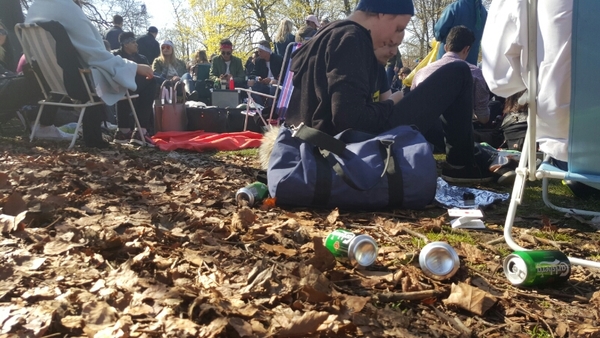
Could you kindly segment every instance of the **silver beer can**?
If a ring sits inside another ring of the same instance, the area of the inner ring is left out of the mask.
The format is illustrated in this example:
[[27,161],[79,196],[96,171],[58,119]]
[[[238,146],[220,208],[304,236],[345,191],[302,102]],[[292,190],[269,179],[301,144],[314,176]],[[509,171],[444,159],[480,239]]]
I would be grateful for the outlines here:
[[419,256],[419,263],[422,270],[428,277],[438,280],[444,280],[450,278],[458,271],[460,264],[459,257],[454,248],[447,243],[443,242],[432,242],[423,247]]

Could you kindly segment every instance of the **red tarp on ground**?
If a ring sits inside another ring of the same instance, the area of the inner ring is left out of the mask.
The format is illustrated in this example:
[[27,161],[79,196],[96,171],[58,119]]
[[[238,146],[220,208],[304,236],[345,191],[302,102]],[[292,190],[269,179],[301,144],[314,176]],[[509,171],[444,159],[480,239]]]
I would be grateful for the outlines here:
[[164,151],[170,151],[178,149],[186,149],[200,152],[207,150],[237,150],[249,148],[257,148],[261,145],[262,134],[250,131],[226,133],[215,133],[200,131],[191,131],[189,132],[159,132],[152,137],[158,148]]

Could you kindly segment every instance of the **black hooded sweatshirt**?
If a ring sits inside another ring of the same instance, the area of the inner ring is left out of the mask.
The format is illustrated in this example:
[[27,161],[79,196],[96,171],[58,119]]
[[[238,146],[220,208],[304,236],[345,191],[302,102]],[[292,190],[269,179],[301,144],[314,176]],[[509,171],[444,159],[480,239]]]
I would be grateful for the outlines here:
[[373,102],[373,96],[379,89],[378,63],[374,53],[372,39],[369,31],[360,25],[350,20],[342,20],[329,24],[293,54],[291,69],[294,73],[293,80],[294,88],[285,118],[288,125],[298,125],[302,122],[329,134],[334,135],[346,129],[353,129],[371,133],[378,133],[388,130],[393,126],[388,122],[393,112],[393,101]]

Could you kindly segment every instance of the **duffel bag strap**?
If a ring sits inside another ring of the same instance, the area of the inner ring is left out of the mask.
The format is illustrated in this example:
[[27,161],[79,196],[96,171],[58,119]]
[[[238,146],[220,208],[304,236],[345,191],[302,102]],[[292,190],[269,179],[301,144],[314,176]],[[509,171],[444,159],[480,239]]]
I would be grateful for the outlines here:
[[[361,191],[367,191],[372,189],[380,183],[378,181],[370,187],[365,188],[357,186],[351,179],[344,171],[341,164],[337,160],[329,151],[323,149],[322,148],[320,152],[324,158],[328,159],[334,172],[344,180],[344,182],[354,189]],[[393,157],[392,145],[394,144],[394,140],[380,140],[380,144],[379,142],[381,152],[385,159],[385,162],[383,170],[380,176],[381,179],[386,175],[393,175],[396,173],[395,164]]]
[[329,135],[314,128],[308,127],[302,122],[297,128],[293,130],[292,137],[298,138],[315,146],[321,149],[326,150],[341,157],[346,147],[345,143]]

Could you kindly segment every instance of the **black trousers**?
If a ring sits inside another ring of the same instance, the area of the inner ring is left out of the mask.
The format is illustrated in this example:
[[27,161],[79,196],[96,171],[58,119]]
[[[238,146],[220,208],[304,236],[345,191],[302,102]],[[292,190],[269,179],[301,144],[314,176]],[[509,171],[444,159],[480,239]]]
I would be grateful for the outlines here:
[[[135,82],[136,80],[137,88],[134,94],[139,94],[138,98],[132,100],[141,126],[143,128],[152,129],[153,125],[153,102],[157,89],[157,85],[155,79],[146,79],[144,76],[136,75]],[[131,108],[127,100],[122,100],[117,103],[117,123],[119,128],[134,128],[134,121],[131,113]]]
[[453,165],[469,165],[474,163],[474,147],[472,122],[473,98],[473,82],[471,73],[468,64],[461,62],[453,62],[443,66],[432,74],[404,97],[394,108],[394,114],[391,119],[391,124],[395,126],[400,125],[415,125],[425,135],[441,117],[443,131],[446,143],[446,161]]

